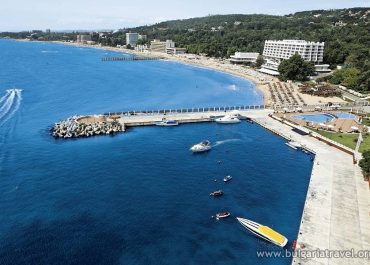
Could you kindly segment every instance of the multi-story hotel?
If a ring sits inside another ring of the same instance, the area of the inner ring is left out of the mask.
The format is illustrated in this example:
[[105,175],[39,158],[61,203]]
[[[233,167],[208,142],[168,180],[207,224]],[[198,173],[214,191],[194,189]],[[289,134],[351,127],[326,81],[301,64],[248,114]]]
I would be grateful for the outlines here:
[[151,40],[150,50],[153,52],[157,52],[171,54],[183,54],[187,51],[186,50],[185,48],[176,48],[175,44],[176,43],[171,40],[162,41],[158,40],[153,40],[152,42]]
[[260,71],[268,74],[275,75],[279,75],[278,68],[282,60],[288,59],[297,53],[301,56],[304,60],[309,61],[314,63],[317,71],[320,72],[327,72],[329,65],[319,65],[323,62],[324,46],[324,42],[309,42],[302,40],[266,40],[264,48],[263,55],[266,62],[262,67]]
[[135,47],[136,46],[139,39],[139,34],[137,33],[126,33],[126,46],[129,45],[132,47]]

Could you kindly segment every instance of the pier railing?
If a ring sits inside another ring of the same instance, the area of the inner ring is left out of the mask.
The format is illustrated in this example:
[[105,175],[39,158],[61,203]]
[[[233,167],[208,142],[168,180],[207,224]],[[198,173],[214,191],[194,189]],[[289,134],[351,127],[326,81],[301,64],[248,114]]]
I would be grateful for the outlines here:
[[258,110],[262,110],[266,109],[266,105],[249,105],[245,106],[239,106],[219,107],[215,107],[193,108],[172,109],[152,110],[137,111],[115,112],[111,112],[105,113],[102,115],[109,116],[115,116],[120,115],[124,116],[135,115],[158,115],[171,114],[171,115],[191,113],[203,113],[216,112],[221,114],[228,111],[233,111]]
[[332,110],[333,108],[342,109],[349,109],[359,107],[363,107],[370,106],[370,102],[368,101],[360,101],[356,102],[333,102],[329,104],[330,103],[323,103],[312,105],[292,104],[276,104],[272,107],[277,111],[280,111],[286,109],[290,111],[293,111],[297,109],[295,108],[302,108],[303,111],[312,111],[317,110],[318,107],[322,109],[323,110]]
[[150,60],[148,61],[154,60],[158,60],[162,59],[161,57],[149,56],[121,56],[117,57],[104,57],[100,59],[103,61],[131,61]]

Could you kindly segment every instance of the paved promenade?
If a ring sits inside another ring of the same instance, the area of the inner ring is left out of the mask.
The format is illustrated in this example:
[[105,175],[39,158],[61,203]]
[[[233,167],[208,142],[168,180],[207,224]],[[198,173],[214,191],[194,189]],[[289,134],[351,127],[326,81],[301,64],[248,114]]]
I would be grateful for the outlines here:
[[[364,182],[359,167],[353,164],[352,156],[340,151],[321,142],[309,136],[302,136],[292,131],[290,127],[268,117],[256,118],[264,126],[274,130],[302,144],[315,151],[316,155],[310,183],[305,205],[299,234],[297,242],[297,247],[303,250],[329,249],[332,250],[370,250],[370,215],[369,217],[370,196],[368,184]],[[313,264],[340,265],[369,264],[369,259],[337,259],[319,258],[301,259],[297,258],[293,260],[293,264]]]

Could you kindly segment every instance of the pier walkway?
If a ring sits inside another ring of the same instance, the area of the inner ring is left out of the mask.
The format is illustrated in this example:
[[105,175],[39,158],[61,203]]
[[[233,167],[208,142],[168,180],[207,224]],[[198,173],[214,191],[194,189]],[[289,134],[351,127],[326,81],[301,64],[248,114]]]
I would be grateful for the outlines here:
[[103,61],[146,61],[159,60],[164,59],[160,57],[148,56],[120,56],[118,57],[104,57],[100,59]]
[[[176,120],[180,124],[187,123],[211,122],[216,117],[221,117],[225,115],[225,112],[212,111],[210,112],[205,112],[173,113],[164,115],[162,114],[138,115],[129,115],[119,116],[120,118],[118,120],[125,128],[130,127],[139,126],[154,125],[158,122],[162,121],[164,118],[168,120]],[[237,111],[242,116],[247,117],[253,119],[260,117],[265,117],[272,112],[270,110],[262,110],[249,110]]]

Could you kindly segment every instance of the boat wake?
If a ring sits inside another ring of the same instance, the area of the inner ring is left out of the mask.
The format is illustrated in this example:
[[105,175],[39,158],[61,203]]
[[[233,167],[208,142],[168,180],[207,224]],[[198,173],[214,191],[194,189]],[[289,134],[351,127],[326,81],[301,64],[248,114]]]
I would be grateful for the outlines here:
[[214,147],[224,144],[234,142],[238,142],[243,140],[239,139],[228,139],[226,140],[220,141],[216,141],[214,145],[212,146]]
[[5,95],[4,96],[0,98],[0,126],[4,124],[5,122],[11,118],[12,118],[19,108],[21,103],[22,97],[22,90],[20,89],[9,89],[11,90],[7,90]]

